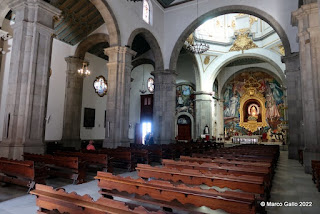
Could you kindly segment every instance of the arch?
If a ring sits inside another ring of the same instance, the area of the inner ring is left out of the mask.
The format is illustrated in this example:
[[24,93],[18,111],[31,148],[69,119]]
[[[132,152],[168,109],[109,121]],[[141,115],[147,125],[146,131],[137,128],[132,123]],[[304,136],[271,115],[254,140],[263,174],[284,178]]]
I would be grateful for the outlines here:
[[180,112],[180,113],[176,115],[175,120],[175,136],[177,136],[178,132],[178,126],[177,122],[179,117],[182,116],[186,116],[190,118],[191,122],[191,138],[194,139],[195,139],[195,124],[193,116],[190,113],[186,112]]
[[156,38],[154,36],[150,31],[144,28],[137,28],[139,29],[135,29],[131,34],[128,40],[127,46],[131,47],[134,39],[138,34],[141,34],[144,39],[148,42],[154,55],[155,59],[155,70],[164,70],[163,56],[162,55],[161,49]]
[[107,27],[110,39],[110,47],[115,46],[121,45],[120,36],[120,32],[118,24],[114,14],[113,13],[111,8],[107,2],[108,1],[100,0],[90,0],[90,1],[97,9],[101,15],[104,20]]
[[218,16],[230,13],[243,13],[253,15],[265,21],[276,31],[280,38],[284,47],[286,56],[291,54],[291,49],[290,45],[289,40],[284,30],[278,22],[270,15],[264,11],[261,10],[254,7],[247,6],[241,5],[229,5],[231,6],[226,6],[214,9],[204,14],[194,21],[185,29],[176,42],[171,54],[169,66],[169,69],[176,70],[177,61],[180,51],[183,46],[185,41],[188,37],[196,28],[207,20]]
[[75,52],[75,54],[74,56],[81,59],[84,59],[85,55],[85,54],[91,47],[95,45],[104,42],[108,42],[110,45],[109,35],[101,33],[99,33],[91,35],[81,42],[78,46]]
[[0,9],[1,7],[0,12],[0,30],[2,27],[2,25],[5,18],[7,14],[10,10],[9,5],[8,5],[10,1],[11,0],[3,0],[1,1],[0,2]]

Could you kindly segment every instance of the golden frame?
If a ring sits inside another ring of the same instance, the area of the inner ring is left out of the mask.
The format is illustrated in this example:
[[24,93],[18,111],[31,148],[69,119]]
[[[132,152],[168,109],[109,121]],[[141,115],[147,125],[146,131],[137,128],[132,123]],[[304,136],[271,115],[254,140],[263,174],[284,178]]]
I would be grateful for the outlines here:
[[[252,132],[253,132],[257,131],[259,127],[264,127],[268,125],[266,119],[266,110],[265,103],[266,101],[263,95],[257,91],[255,87],[250,87],[248,88],[247,88],[246,92],[240,99],[240,105],[239,109],[240,117],[240,121],[239,126],[244,128]],[[260,105],[261,111],[260,109],[261,115],[261,122],[253,121],[252,120],[247,122],[245,122],[245,120],[243,112],[245,112],[243,110],[245,103],[249,100],[253,100],[257,101]]]

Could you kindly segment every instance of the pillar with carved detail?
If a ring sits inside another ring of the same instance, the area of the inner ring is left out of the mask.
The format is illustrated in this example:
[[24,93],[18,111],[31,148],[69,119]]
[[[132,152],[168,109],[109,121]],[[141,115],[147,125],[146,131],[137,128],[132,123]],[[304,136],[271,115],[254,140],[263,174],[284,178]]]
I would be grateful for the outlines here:
[[305,172],[310,173],[311,171],[311,160],[320,159],[320,134],[319,130],[320,124],[320,50],[320,28],[318,4],[316,3],[304,4],[296,11],[292,12],[292,24],[298,27],[298,35],[300,47],[300,60],[301,90],[303,118],[302,127],[303,133],[304,153],[303,153]]
[[114,148],[118,146],[129,146],[128,129],[129,131],[129,110],[130,100],[129,96],[130,94],[131,72],[132,66],[131,64],[132,58],[137,53],[127,47],[117,46],[105,48],[105,53],[109,58],[109,62],[107,63],[108,73],[108,88],[107,97],[108,95],[106,110],[106,133],[103,145],[103,147]]
[[3,140],[0,146],[0,156],[21,159],[23,152],[44,153],[44,147],[45,119],[47,105],[49,74],[49,69],[51,61],[53,25],[53,17],[60,14],[60,10],[42,0],[12,0],[9,5],[16,15],[15,23],[13,26],[13,43],[11,57],[11,62],[9,76],[8,91],[5,114],[6,118],[5,125],[6,132],[3,135]]
[[66,80],[66,85],[65,98],[64,109],[63,126],[62,141],[65,147],[74,147],[78,149],[81,147],[80,134],[81,112],[82,103],[83,81],[83,77],[78,74],[78,69],[82,67],[83,60],[82,59],[70,56],[65,58],[67,63]]
[[288,110],[287,109],[289,130],[288,137],[288,151],[289,149],[288,157],[291,159],[299,159],[298,153],[298,149],[303,149],[304,146],[302,142],[303,138],[302,137],[301,122],[302,124],[302,114],[301,87],[300,64],[299,53],[295,53],[288,56],[282,57],[282,61],[285,63],[286,67],[285,73],[286,73],[287,98],[287,102]]
[[170,70],[165,70],[163,71],[153,71],[152,73],[154,76],[154,84],[155,88],[154,90],[153,123],[153,127],[154,139],[156,144],[168,144],[175,141],[175,118],[176,96],[176,80],[177,72]]

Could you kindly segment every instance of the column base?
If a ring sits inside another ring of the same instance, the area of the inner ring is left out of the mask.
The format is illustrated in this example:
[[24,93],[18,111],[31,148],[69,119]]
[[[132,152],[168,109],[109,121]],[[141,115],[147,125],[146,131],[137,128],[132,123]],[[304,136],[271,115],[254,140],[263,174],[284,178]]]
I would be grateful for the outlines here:
[[303,147],[295,145],[293,145],[289,144],[288,147],[288,158],[291,159],[298,160],[299,158],[298,150],[301,149],[303,149]]
[[36,154],[44,154],[44,145],[14,145],[5,143],[1,143],[0,148],[0,157],[4,157],[6,158],[19,160],[23,160],[23,156],[22,156],[24,152]]
[[320,160],[320,152],[308,151],[304,151],[303,153],[304,165],[305,173],[311,174],[312,172],[311,164],[311,160]]

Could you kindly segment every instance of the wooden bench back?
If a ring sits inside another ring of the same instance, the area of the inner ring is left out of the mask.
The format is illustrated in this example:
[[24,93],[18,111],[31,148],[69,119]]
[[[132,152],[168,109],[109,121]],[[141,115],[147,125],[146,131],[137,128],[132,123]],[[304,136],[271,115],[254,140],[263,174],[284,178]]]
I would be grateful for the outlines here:
[[143,206],[136,206],[132,209],[124,202],[117,201],[101,197],[96,202],[88,195],[80,196],[74,192],[70,193],[65,192],[65,190],[61,189],[55,190],[49,186],[41,185],[37,184],[35,190],[33,190],[29,193],[37,196],[37,205],[40,208],[38,213],[49,213],[53,211],[58,211],[59,213],[82,214],[145,214],[149,213],[156,214],[164,214],[164,212],[160,211],[155,212],[146,210]]
[[24,178],[32,180],[34,180],[35,176],[34,163],[33,161],[28,161],[12,160],[5,158],[0,158],[0,172],[6,174],[13,176],[18,176],[16,177]]
[[47,164],[51,164],[57,166],[66,168],[78,170],[80,168],[79,163],[79,158],[77,157],[66,157],[62,156],[44,155],[38,154],[24,153],[23,155],[25,160],[31,160],[35,162],[39,162]]
[[61,156],[72,157],[77,157],[82,161],[84,161],[88,163],[98,164],[107,165],[108,163],[108,156],[105,154],[95,154],[91,153],[75,152],[70,152],[59,151],[55,152],[55,155]]

